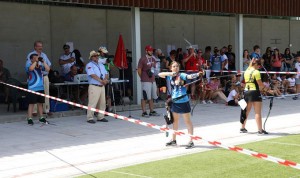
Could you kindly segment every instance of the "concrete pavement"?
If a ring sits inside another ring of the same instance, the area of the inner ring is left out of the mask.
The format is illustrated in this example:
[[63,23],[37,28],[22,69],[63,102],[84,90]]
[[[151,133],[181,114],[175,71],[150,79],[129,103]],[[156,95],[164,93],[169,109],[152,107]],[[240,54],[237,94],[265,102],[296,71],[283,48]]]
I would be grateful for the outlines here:
[[[103,171],[125,166],[157,160],[214,149],[215,147],[209,145],[203,141],[196,141],[194,149],[187,150],[183,147],[187,143],[188,138],[184,136],[177,139],[178,147],[165,147],[165,142],[169,140],[165,134],[150,128],[128,122],[108,117],[109,123],[98,122],[95,124],[88,124],[84,115],[79,116],[60,117],[48,119],[53,125],[41,125],[35,120],[35,126],[28,126],[24,120],[16,122],[0,124],[0,139],[1,143],[0,152],[0,177],[45,177],[49,178],[66,177],[73,177],[85,174],[91,174],[95,172]],[[194,134],[202,137],[207,140],[216,140],[226,144],[234,145],[267,139],[290,134],[300,134],[300,128],[299,115],[300,107],[299,100],[295,101],[289,98],[283,100],[274,99],[274,104],[266,129],[271,134],[263,136],[256,136],[257,130],[252,110],[247,126],[249,133],[245,134],[239,134],[239,117],[240,109],[237,107],[229,107],[222,104],[212,104],[208,105],[198,104],[195,109],[192,118],[195,129]],[[131,111],[132,117],[141,119],[146,122],[163,125],[164,121],[162,116],[147,118],[141,118],[141,110]],[[267,116],[269,100],[265,100],[263,110],[263,119]],[[181,119],[180,128],[186,133],[185,125]],[[162,114],[165,112],[163,107],[155,110]],[[128,116],[129,112],[118,112],[118,114]]]

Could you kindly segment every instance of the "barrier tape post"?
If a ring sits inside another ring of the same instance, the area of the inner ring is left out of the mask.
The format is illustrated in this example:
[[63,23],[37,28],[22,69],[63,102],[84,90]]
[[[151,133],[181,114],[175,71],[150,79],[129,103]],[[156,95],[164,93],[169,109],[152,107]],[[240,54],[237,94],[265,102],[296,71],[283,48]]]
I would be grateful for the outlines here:
[[0,82],[1,83],[5,85],[19,89],[28,92],[39,95],[45,97],[72,105],[78,107],[86,109],[104,114],[106,114],[117,119],[117,118],[122,120],[127,121],[140,125],[159,130],[163,132],[168,132],[173,133],[179,136],[187,136],[196,141],[198,140],[202,140],[206,142],[211,145],[223,148],[229,150],[248,155],[254,157],[262,159],[282,165],[283,165],[300,170],[300,164],[295,162],[267,155],[267,154],[255,152],[250,150],[244,149],[240,147],[229,145],[222,144],[221,142],[215,141],[210,141],[203,138],[199,136],[187,134],[183,133],[185,132],[177,131],[173,130],[166,127],[159,126],[155,124],[149,123],[142,121],[115,114],[104,111],[90,107],[76,103],[65,100],[51,96],[33,91],[23,88],[9,84],[2,82]]

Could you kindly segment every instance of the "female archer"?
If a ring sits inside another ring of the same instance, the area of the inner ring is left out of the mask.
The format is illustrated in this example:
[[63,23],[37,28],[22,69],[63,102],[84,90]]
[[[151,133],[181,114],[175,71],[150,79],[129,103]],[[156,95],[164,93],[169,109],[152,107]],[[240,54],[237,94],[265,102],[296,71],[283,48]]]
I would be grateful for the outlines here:
[[[190,118],[191,116],[190,111],[191,113],[191,109],[188,96],[187,95],[187,90],[185,84],[184,86],[184,82],[188,79],[195,79],[200,76],[202,72],[192,74],[180,73],[179,72],[180,66],[178,62],[174,61],[173,61],[170,66],[171,72],[162,72],[158,74],[160,77],[165,78],[170,81],[172,90],[171,98],[172,98],[171,110],[173,114],[173,120],[174,118],[173,126],[173,130],[178,130],[178,123],[180,115],[181,113],[183,117],[188,130],[188,134],[193,135],[193,125]],[[166,142],[166,146],[173,146],[177,145],[176,139],[176,135],[174,134],[173,133],[173,138],[167,144]],[[194,147],[194,144],[191,138],[186,148],[187,149]]]

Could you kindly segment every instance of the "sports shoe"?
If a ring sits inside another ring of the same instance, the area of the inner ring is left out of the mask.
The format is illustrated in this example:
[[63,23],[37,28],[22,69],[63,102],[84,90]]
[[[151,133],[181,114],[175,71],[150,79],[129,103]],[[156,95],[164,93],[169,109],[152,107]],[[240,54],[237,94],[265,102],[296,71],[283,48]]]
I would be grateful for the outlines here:
[[44,118],[42,116],[39,120],[40,122],[46,124],[47,122],[48,121]]
[[159,114],[155,111],[151,111],[149,114],[149,116],[159,116]]
[[207,104],[205,100],[204,100],[200,103],[204,104]]
[[247,129],[243,128],[241,128],[240,131],[240,133],[247,133],[248,132]]
[[269,133],[264,130],[261,131],[257,131],[259,132],[256,134],[261,135],[267,134]]
[[176,140],[171,140],[165,144],[167,145],[165,146],[176,146],[177,144]]
[[97,123],[93,120],[87,120],[88,123],[94,124]]
[[142,115],[142,117],[148,117],[150,116],[146,113],[148,112],[143,112]]
[[298,96],[296,96],[292,98],[294,99],[292,100],[297,100],[298,98]]
[[28,118],[27,121],[28,121],[28,125],[34,125],[34,123],[31,118]]
[[209,104],[213,104],[214,102],[210,100],[208,100],[207,103]]
[[108,120],[104,118],[100,119],[97,119],[97,121],[102,122],[108,122]]
[[185,148],[188,149],[190,149],[194,147],[194,144],[191,140]]

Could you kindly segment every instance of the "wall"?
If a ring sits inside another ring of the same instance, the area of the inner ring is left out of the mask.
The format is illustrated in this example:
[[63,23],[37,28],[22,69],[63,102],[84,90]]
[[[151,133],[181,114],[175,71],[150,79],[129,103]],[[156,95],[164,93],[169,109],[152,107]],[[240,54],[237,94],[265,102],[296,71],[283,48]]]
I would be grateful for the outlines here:
[[[44,43],[44,50],[51,60],[54,68],[59,69],[58,61],[59,57],[63,51],[62,48],[63,44],[68,41],[74,42],[74,46],[82,52],[83,58],[87,61],[89,51],[93,49],[96,50],[101,45],[107,46],[110,53],[114,55],[119,34],[123,35],[125,47],[131,50],[131,12],[124,10],[100,9],[72,7],[67,7],[40,5],[0,2],[0,58],[4,60],[5,66],[10,69],[13,76],[22,81],[26,81],[26,75],[24,71],[25,59],[28,53],[33,50],[33,42],[41,39]],[[142,54],[144,54],[144,46],[150,44],[157,48],[161,48],[166,54],[167,50],[167,45],[173,45],[184,48],[189,45],[183,40],[186,38],[192,43],[198,44],[200,48],[204,49],[206,45],[222,47],[231,44],[235,47],[234,41],[235,33],[235,17],[182,14],[176,14],[152,12],[141,12],[141,34]],[[300,49],[299,35],[300,21],[293,21],[277,19],[250,18],[244,17],[244,49],[251,51],[254,44],[260,45],[264,53],[266,46],[277,47],[282,51],[292,43],[292,53]],[[276,41],[270,39],[279,39],[276,44],[271,44]]]

